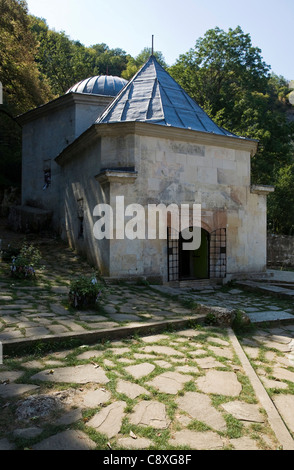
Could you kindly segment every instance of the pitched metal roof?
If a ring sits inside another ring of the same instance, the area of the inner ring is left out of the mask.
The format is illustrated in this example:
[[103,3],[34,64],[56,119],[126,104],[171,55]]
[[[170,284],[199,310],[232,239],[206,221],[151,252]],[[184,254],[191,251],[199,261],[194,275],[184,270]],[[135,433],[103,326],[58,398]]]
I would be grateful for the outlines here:
[[104,123],[131,122],[136,121],[187,129],[235,137],[237,136],[216,125],[200,106],[194,101],[157,61],[153,55],[149,59],[145,64],[132,79],[122,90],[96,121],[97,124]]

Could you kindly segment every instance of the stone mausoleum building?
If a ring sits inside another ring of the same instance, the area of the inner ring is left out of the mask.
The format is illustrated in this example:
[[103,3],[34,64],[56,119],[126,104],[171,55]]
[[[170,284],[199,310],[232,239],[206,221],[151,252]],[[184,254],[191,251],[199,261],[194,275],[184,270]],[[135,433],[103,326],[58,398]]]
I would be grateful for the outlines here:
[[[105,277],[118,278],[143,278],[165,282],[185,281],[199,279],[229,280],[245,274],[263,272],[266,267],[266,197],[271,188],[250,185],[251,158],[257,151],[258,141],[237,136],[216,125],[159,64],[153,55],[149,59],[130,82],[117,77],[103,76],[90,78],[75,85],[64,95],[19,117],[23,130],[22,208],[25,213],[32,207],[52,213],[52,226],[74,249],[86,255]],[[196,250],[183,250],[181,231],[173,239],[169,216],[166,239],[117,239],[115,218],[113,228],[113,239],[96,240],[93,230],[98,218],[94,214],[95,206],[103,203],[115,208],[116,198],[124,196],[125,205],[140,204],[147,209],[148,204],[186,204],[201,203],[201,246]]]

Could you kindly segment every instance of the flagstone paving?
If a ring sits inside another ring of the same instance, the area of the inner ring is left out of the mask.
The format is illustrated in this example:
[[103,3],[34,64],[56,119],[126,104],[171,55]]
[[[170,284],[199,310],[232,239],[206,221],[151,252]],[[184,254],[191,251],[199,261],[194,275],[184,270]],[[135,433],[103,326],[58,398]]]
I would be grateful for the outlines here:
[[[270,410],[266,410],[238,354],[227,329],[197,323],[199,317],[195,310],[196,304],[242,309],[251,319],[272,318],[271,314],[294,320],[292,301],[247,292],[241,288],[230,287],[201,290],[167,289],[163,286],[107,285],[98,310],[86,311],[69,309],[67,301],[69,281],[80,273],[91,273],[90,266],[57,240],[47,239],[40,244],[44,259],[45,270],[39,274],[35,283],[10,278],[5,264],[0,269],[0,341],[4,343],[4,362],[0,367],[0,449],[145,449],[276,449],[281,447],[280,437],[273,432]],[[257,328],[240,333],[238,338],[255,374],[286,425],[294,450],[294,326],[290,324],[261,324]],[[134,337],[115,341],[103,336],[104,331],[113,332],[124,327],[135,327],[161,321],[175,321],[187,318],[197,320],[181,330],[166,330],[152,334],[139,334],[137,329]],[[5,344],[16,344],[33,339],[37,340],[29,350],[14,355],[5,353]],[[73,345],[67,340],[99,331],[103,332],[99,340]],[[53,347],[56,338],[64,338],[64,344]],[[44,348],[46,338],[53,341]]]
[[[249,382],[228,335],[226,329],[206,326],[196,326],[195,328],[113,342],[100,343],[96,345],[73,348],[65,351],[7,359],[0,368],[1,387],[7,393],[0,395],[1,418],[0,423],[0,448],[65,449],[132,449],[274,449],[280,448],[280,443],[272,430],[268,416]],[[273,348],[281,344],[291,344],[294,333],[285,326],[281,328],[260,329],[254,332],[253,346],[248,346],[248,334],[239,340],[249,348],[260,344],[259,355],[251,360],[254,369],[260,369],[271,382],[278,384],[267,389],[293,436],[294,390],[294,370],[286,365],[289,352]],[[211,350],[216,341],[232,353],[227,357],[218,355],[218,351]],[[203,358],[217,361],[213,367],[201,368]],[[17,394],[10,386],[24,387]],[[48,370],[47,363],[56,361],[54,368]],[[198,348],[202,353],[200,357],[192,354]],[[112,368],[105,365],[111,356]],[[285,364],[277,363],[277,358],[284,359]],[[284,384],[285,390],[278,389],[279,384]],[[153,353],[146,351],[146,343]],[[126,366],[121,359],[130,361]],[[32,368],[26,366],[31,362]]]

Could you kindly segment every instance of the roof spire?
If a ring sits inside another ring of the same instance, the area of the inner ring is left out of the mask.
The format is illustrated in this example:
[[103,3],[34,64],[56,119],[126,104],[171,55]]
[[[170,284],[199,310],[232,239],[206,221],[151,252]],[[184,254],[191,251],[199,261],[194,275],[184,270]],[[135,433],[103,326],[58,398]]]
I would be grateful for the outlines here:
[[152,35],[152,45],[151,54],[153,57],[154,53],[154,35]]

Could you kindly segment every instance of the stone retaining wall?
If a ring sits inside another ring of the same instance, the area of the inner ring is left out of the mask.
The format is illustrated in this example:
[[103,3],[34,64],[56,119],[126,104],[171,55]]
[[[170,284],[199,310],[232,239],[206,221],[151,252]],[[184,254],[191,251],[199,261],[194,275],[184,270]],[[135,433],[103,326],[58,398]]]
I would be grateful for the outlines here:
[[268,234],[267,239],[267,264],[269,267],[273,266],[294,267],[294,236],[279,235],[273,234]]

